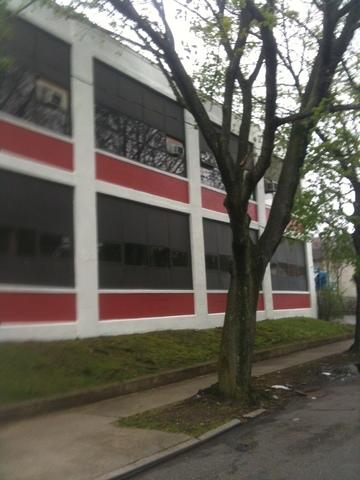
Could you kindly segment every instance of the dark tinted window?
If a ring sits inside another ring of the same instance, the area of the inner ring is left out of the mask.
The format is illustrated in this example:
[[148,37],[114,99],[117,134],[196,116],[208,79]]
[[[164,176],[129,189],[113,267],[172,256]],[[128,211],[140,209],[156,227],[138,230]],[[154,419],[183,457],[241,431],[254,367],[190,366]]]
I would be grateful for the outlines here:
[[273,290],[288,291],[307,291],[308,287],[307,283],[306,266],[304,243],[299,240],[292,240],[284,237],[274,254],[271,261],[271,266],[272,286]]
[[73,193],[70,187],[65,186],[6,171],[0,170],[0,283],[47,286],[74,286],[73,237]]
[[[203,220],[204,230],[205,256],[207,283],[207,288],[210,290],[214,289],[225,290],[229,289],[230,279],[230,274],[232,262],[232,238],[230,225],[226,223],[205,219]],[[257,230],[250,230],[250,236],[255,243],[257,239]]]
[[71,129],[70,120],[70,47],[63,42],[22,20],[17,18],[11,21],[9,37],[3,49],[9,60],[7,68],[0,70],[0,110],[25,119],[59,133],[70,134]]
[[182,108],[171,100],[151,90],[142,84],[99,62],[95,62],[95,66],[96,138],[98,147],[113,153],[174,174],[185,176],[184,139],[184,121]]
[[191,262],[189,232],[188,216],[175,212],[100,194],[98,198],[99,275],[100,288],[188,289],[192,288]]
[[230,280],[230,269],[232,254],[232,242],[230,225],[225,223],[206,219],[203,220],[204,230],[205,254],[207,285],[207,289],[215,289],[224,290],[228,289]]

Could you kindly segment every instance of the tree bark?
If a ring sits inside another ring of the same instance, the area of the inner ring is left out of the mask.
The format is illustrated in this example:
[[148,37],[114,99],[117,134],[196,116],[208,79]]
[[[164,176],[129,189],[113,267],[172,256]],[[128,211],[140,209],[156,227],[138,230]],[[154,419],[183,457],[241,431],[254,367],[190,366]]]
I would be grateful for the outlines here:
[[355,199],[353,203],[354,211],[353,217],[357,220],[353,222],[354,224],[354,230],[352,237],[356,255],[355,269],[355,273],[354,277],[356,288],[357,297],[356,306],[356,322],[355,331],[354,342],[349,351],[360,353],[360,226],[359,222],[360,216],[360,183],[358,180],[355,167],[353,170],[353,175],[349,175],[348,178],[352,184],[354,191],[355,195]]
[[231,279],[223,328],[219,360],[219,390],[221,395],[227,398],[239,398],[245,401],[250,400],[251,388],[251,371],[256,329],[256,314],[258,298],[262,275],[257,264],[255,252],[256,248],[249,236],[248,223],[248,218],[246,214],[244,216],[230,213],[233,235],[233,264],[231,270]]
[[351,347],[350,346],[350,351],[353,352],[360,353],[360,275],[357,273],[355,273],[354,278],[356,286],[357,297],[356,306],[356,323],[355,330],[354,341]]

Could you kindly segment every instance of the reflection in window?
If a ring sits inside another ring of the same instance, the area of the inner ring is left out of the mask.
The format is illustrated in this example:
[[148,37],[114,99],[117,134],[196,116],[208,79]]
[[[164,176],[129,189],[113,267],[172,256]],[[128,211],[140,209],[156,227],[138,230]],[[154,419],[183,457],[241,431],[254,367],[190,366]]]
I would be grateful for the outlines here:
[[[208,146],[202,134],[200,132],[200,160],[201,180],[202,184],[225,191],[225,188],[222,181],[220,172],[214,155]],[[229,148],[233,160],[236,161],[238,148],[238,137],[231,133]],[[254,160],[254,152],[253,145],[250,141],[248,144],[248,150],[245,168],[249,169],[253,166]],[[251,199],[255,200],[255,195],[251,194]],[[220,130],[220,127],[215,127],[219,130]]]
[[[181,213],[113,197],[107,195],[97,194],[99,254],[99,288],[192,289],[190,241],[188,216]],[[117,258],[117,252],[122,251],[124,255]]]
[[[0,77],[0,110],[28,121],[32,122],[61,134],[70,134],[70,114],[67,99],[68,92],[55,84],[48,82],[48,96],[40,94],[39,80],[37,79],[37,75],[29,70],[18,65],[14,64],[7,69]],[[63,92],[61,97],[58,92],[59,90]],[[51,96],[51,87],[53,87],[53,95]]]
[[71,256],[71,240],[69,236],[59,234],[41,233],[39,240],[39,244],[40,254],[46,256],[57,258],[62,258]]
[[0,226],[0,255],[3,255],[10,254],[11,250],[12,230],[10,227],[4,226]]
[[121,262],[123,257],[122,252],[122,245],[118,243],[110,243],[106,242],[99,245],[99,259],[104,261],[115,262]]
[[8,60],[6,67],[0,70],[0,110],[34,123],[61,134],[70,134],[71,129],[70,120],[70,46],[64,42],[16,16],[10,16],[9,21],[9,27],[10,33],[2,44],[2,52]]
[[35,256],[36,252],[36,234],[34,230],[28,229],[21,229],[23,228],[17,230],[17,254],[20,256]]
[[230,271],[231,273],[232,257],[229,255],[219,255],[219,263],[220,271],[229,273]]
[[0,169],[0,283],[28,285],[74,286],[73,241],[73,207],[72,189],[66,186],[6,171]]
[[130,243],[125,243],[125,264],[137,266],[142,265],[148,265],[147,250],[145,245]]
[[[204,231],[205,261],[206,269],[207,289],[212,290],[226,290],[229,288],[231,271],[233,261],[232,254],[232,237],[230,224],[213,220],[203,219]],[[254,244],[257,240],[257,231],[250,228],[249,235]]]
[[172,266],[177,267],[185,267],[189,266],[190,262],[189,255],[187,252],[176,250],[172,250],[171,253],[171,260]]
[[214,156],[211,152],[207,151],[201,151],[200,154],[201,176],[201,180],[202,184],[215,188],[222,190],[226,190],[221,179],[221,175],[219,170]]
[[65,235],[57,234],[51,234],[39,232],[34,229],[10,227],[0,226],[0,254],[9,256],[30,257],[47,257],[60,258],[69,257],[72,252],[72,246],[70,237]]
[[[165,133],[155,128],[149,126],[141,121],[132,119],[130,117],[104,106],[96,105],[96,138],[98,147],[115,154],[180,176],[185,176],[185,163],[184,156],[181,152],[181,142],[171,142]],[[174,147],[169,154],[169,143],[172,148],[175,143],[179,148],[175,151]]]
[[156,246],[147,247],[149,248],[149,263],[151,266],[162,267],[169,267],[170,265],[170,253],[169,248],[165,247]]
[[205,258],[206,260],[206,268],[212,270],[217,270],[218,268],[218,259],[217,255],[208,254],[207,253]]

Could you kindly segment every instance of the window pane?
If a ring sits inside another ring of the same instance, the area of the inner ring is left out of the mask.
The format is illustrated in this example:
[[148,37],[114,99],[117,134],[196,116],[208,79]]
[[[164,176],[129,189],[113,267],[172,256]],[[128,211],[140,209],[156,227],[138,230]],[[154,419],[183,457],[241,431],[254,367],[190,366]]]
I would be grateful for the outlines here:
[[149,265],[153,266],[162,267],[169,267],[170,265],[170,253],[169,248],[165,247],[149,247]]
[[[9,66],[0,74],[0,109],[8,113],[45,127],[61,134],[71,134],[70,108],[70,47],[54,37],[19,19],[13,19],[11,26],[11,33],[4,47],[5,54],[10,58]],[[48,52],[51,47],[51,54]]]
[[5,254],[10,254],[10,247],[11,243],[12,229],[9,227],[4,226],[0,226],[0,254],[4,255]]
[[232,261],[232,257],[227,255],[220,255],[219,258],[220,270],[223,272],[229,273],[231,270]]
[[[220,172],[214,155],[207,144],[204,137],[200,131],[199,137],[200,147],[200,158],[201,180],[202,184],[225,191],[225,188],[222,181]],[[234,162],[237,162],[238,144],[238,137],[234,134],[230,134],[229,151]],[[245,166],[246,170],[252,168],[254,161],[254,151],[253,144],[249,141],[248,146],[247,158]],[[214,125],[217,131],[220,132],[220,128],[218,125]],[[250,198],[255,201],[255,193],[253,193]]]
[[218,268],[218,257],[215,255],[207,254],[206,257],[206,268],[212,270],[217,270]]
[[201,179],[202,184],[215,188],[222,190],[225,190],[225,188],[222,181],[220,172],[217,166],[215,158],[213,154],[209,151],[201,151],[200,154]]
[[145,245],[129,243],[125,243],[125,263],[128,265],[148,265],[147,256],[147,250]]
[[17,254],[20,256],[36,256],[36,234],[34,230],[26,229],[18,229],[16,233],[17,241]]
[[287,291],[306,291],[308,287],[307,280],[305,253],[303,242],[286,238],[283,238],[280,244],[274,254],[271,261],[272,288],[274,290]]
[[0,283],[31,285],[58,286],[74,286],[73,238],[73,193],[71,188],[63,185],[26,176],[7,171],[0,170],[0,236]]
[[122,260],[122,244],[116,243],[103,243],[99,245],[99,259],[104,261],[121,262]]
[[189,265],[189,254],[186,252],[176,250],[172,250],[171,253],[171,262],[174,267],[185,267]]
[[72,252],[72,246],[70,237],[63,235],[57,234],[41,233],[39,242],[40,254],[46,256],[57,258],[64,257],[70,257]]
[[96,139],[98,147],[123,157],[181,176],[186,176],[184,148],[185,139],[183,109],[177,103],[143,84],[100,62],[95,61],[95,95]]
[[100,148],[115,154],[165,171],[171,173],[182,176],[186,176],[184,155],[171,154],[168,150],[168,138],[165,132],[150,126],[141,121],[132,118],[103,105],[96,105],[96,139],[98,148]]
[[[99,265],[99,284],[101,288],[188,289],[192,288],[190,241],[188,215],[105,195],[99,193],[97,197],[98,213]],[[120,262],[120,248],[123,244],[123,260]]]

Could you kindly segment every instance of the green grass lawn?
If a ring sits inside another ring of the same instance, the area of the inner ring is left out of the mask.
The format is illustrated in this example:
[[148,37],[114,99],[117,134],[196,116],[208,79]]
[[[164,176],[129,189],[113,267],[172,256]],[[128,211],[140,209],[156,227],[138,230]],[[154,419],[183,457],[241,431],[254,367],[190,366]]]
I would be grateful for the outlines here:
[[[209,329],[207,330],[193,330],[171,331],[66,341],[11,343],[0,344],[0,404],[7,404],[114,382],[119,382],[144,375],[216,359],[218,351],[221,329]],[[353,331],[351,326],[332,324],[325,321],[297,317],[279,320],[266,320],[257,324],[256,349],[311,339],[317,339]]]

